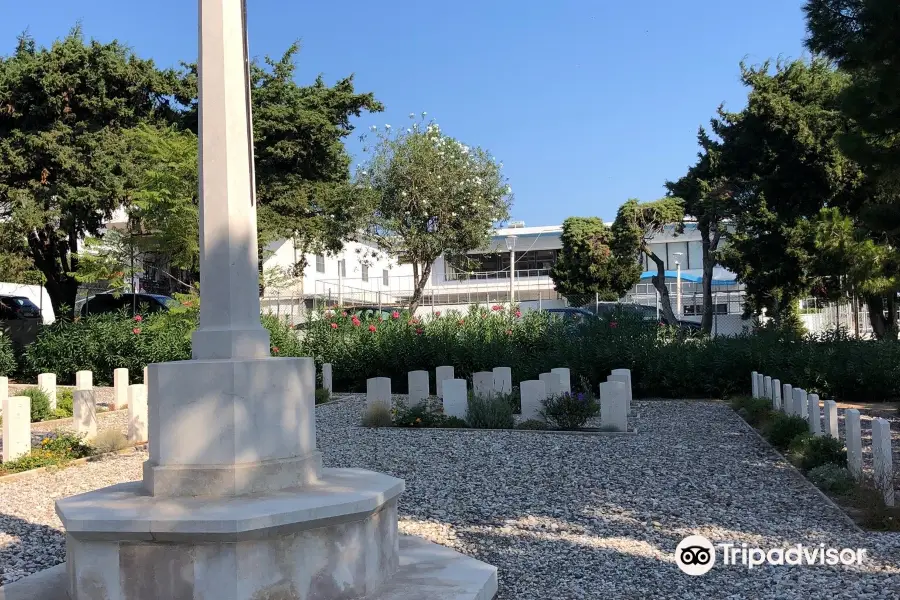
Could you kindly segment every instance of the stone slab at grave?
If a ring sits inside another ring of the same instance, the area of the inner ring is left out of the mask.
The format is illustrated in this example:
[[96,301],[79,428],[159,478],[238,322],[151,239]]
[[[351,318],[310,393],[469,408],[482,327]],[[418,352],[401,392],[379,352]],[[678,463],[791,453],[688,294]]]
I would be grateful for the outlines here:
[[38,388],[45,392],[49,400],[50,409],[54,411],[57,407],[57,379],[56,374],[50,373],[43,373],[38,375]]
[[148,440],[148,404],[146,387],[142,384],[133,384],[129,386],[128,405],[128,420],[127,435],[129,440],[133,442],[142,442]]
[[444,413],[447,416],[465,419],[467,415],[468,399],[467,381],[462,379],[444,379],[442,388],[443,394],[442,398]]
[[620,373],[615,373],[607,376],[607,381],[617,381],[626,385],[626,408],[629,416],[636,416],[631,405],[631,393],[630,378],[624,374]]
[[765,376],[763,382],[763,397],[769,399],[771,398],[772,378],[769,376]]
[[862,456],[861,425],[860,412],[856,409],[848,409],[845,413],[845,432],[846,440],[848,469],[856,480],[862,479]]
[[[611,375],[616,377],[621,381],[625,381],[627,388],[627,404],[629,416],[634,416],[635,412],[632,406],[633,396],[633,390],[632,377],[630,369],[624,368],[620,368],[611,370]],[[620,378],[624,376],[624,380]]]
[[392,407],[392,401],[391,382],[390,378],[384,377],[376,377],[367,380],[366,407],[371,408],[374,404],[379,403],[387,407],[389,411]]
[[493,395],[494,383],[494,376],[493,372],[487,371],[477,372],[473,374],[473,393],[476,397],[485,398]]
[[8,396],[3,400],[2,411],[2,454],[3,462],[9,462],[29,453],[31,449],[31,398],[26,396]]
[[75,386],[76,390],[93,390],[93,373],[89,370],[76,371]]
[[895,490],[890,422],[883,418],[874,418],[872,425],[872,445],[875,485],[881,491],[884,502],[888,506],[895,506]]
[[[486,600],[497,594],[497,569],[445,549],[438,549],[423,540],[406,541],[398,535],[397,504],[405,484],[399,478],[360,469],[324,469],[315,441],[315,365],[312,358],[270,357],[270,336],[260,323],[257,227],[245,0],[199,0],[200,49],[198,62],[200,170],[200,288],[203,292],[198,328],[192,334],[192,360],[149,365],[149,453],[142,479],[56,501],[56,511],[66,531],[69,591],[72,600],[214,599],[219,600],[301,599],[331,600],[366,597],[388,600],[441,597]],[[416,563],[418,573],[403,572],[401,565]]]
[[782,386],[780,380],[776,379],[773,379],[772,384],[771,397],[773,410],[781,410],[781,400]]
[[608,428],[622,432],[628,432],[628,427],[627,408],[626,404],[627,400],[627,393],[625,383],[618,381],[609,381],[600,384],[600,405],[601,427]]
[[825,425],[824,430],[825,435],[837,439],[839,438],[838,429],[838,422],[837,403],[833,400],[826,400],[824,403],[824,421]]
[[444,380],[455,379],[454,366],[438,366],[436,369],[436,390],[438,397],[443,398],[443,390],[442,386]]
[[73,393],[73,423],[76,433],[83,436],[86,440],[90,440],[96,437],[97,433],[97,423],[95,394],[93,389],[76,389]]
[[322,366],[322,388],[326,390],[330,396],[333,392],[333,372],[331,363],[324,363]]
[[408,403],[409,407],[422,405],[426,402],[429,395],[430,385],[430,381],[429,372],[424,370],[412,371],[408,373]]
[[543,401],[548,397],[548,393],[545,381],[541,380],[528,380],[520,383],[521,408],[521,416],[523,420],[543,420],[540,414],[543,408]]
[[561,382],[557,373],[548,372],[539,374],[539,380],[543,381],[546,387],[548,396],[553,396],[561,394]]
[[759,374],[755,371],[752,371],[751,376],[751,393],[753,398],[759,397],[758,380],[757,375]]
[[757,397],[764,397],[764,375],[761,373],[757,373]]
[[493,392],[498,395],[508,395],[512,393],[512,376],[510,367],[495,367],[493,370]]
[[816,394],[808,394],[807,411],[810,431],[814,436],[822,436],[821,415],[821,411],[819,401],[819,396]]
[[127,368],[116,368],[113,373],[114,395],[113,406],[110,407],[111,410],[120,410],[128,403],[128,396],[129,373]]
[[808,411],[808,401],[807,392],[801,388],[797,388],[793,390],[794,398],[794,415],[799,416],[805,420],[807,419]]
[[783,389],[782,394],[783,411],[788,415],[793,415],[793,389],[791,384],[783,384],[782,389]]
[[549,373],[558,375],[560,383],[558,393],[563,394],[571,394],[571,374],[569,368],[553,368]]

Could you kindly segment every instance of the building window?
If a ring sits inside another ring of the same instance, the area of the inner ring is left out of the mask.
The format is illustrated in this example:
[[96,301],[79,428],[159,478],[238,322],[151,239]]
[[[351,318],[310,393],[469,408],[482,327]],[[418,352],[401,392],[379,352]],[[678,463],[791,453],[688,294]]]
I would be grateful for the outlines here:
[[366,265],[362,265],[361,267],[362,279],[363,282],[368,282],[368,266]]
[[383,270],[382,280],[383,284],[385,287],[389,287],[390,283],[389,282],[389,270]]
[[317,272],[321,273],[325,273],[325,260],[324,255],[315,255],[315,267]]
[[345,259],[341,259],[338,263],[339,271],[339,275],[342,277],[346,277],[346,261]]

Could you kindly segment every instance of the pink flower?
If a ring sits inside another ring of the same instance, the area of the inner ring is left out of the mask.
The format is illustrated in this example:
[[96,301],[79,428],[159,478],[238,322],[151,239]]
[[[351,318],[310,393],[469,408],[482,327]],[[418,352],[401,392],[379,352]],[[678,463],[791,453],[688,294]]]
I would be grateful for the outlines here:
[[459,325],[464,325],[465,321],[464,319],[460,319],[459,321]]
[[336,329],[338,328],[338,324],[336,323],[331,323],[331,327],[332,329]]
[[492,311],[498,311],[502,310],[502,306],[498,305],[494,305],[493,307],[492,305]]
[[352,319],[352,322],[354,326],[358,326],[362,323],[361,322],[355,315]]
[[369,325],[368,329],[369,329],[370,332],[375,332],[377,328],[376,327],[375,325]]
[[343,317],[346,317],[348,313],[345,311],[343,311],[342,314]]
[[141,328],[134,328],[132,333],[136,335],[141,333]]
[[417,335],[421,335],[423,332],[423,330],[421,329],[417,329],[416,331]]
[[142,316],[140,315],[135,315],[134,317],[134,321],[139,322],[143,321],[142,320]]
[[435,314],[435,316],[440,317],[441,315],[441,311],[436,311]]
[[515,316],[518,318],[520,318],[522,314],[521,311],[517,310],[515,313]]
[[507,335],[512,335],[512,330],[507,330]]
[[280,352],[280,349],[277,347],[273,347],[272,351],[276,354]]
[[399,319],[400,315],[399,311],[393,311],[391,314],[391,318],[394,319]]
[[609,324],[610,328],[616,328],[617,326],[617,322],[615,321],[611,321]]

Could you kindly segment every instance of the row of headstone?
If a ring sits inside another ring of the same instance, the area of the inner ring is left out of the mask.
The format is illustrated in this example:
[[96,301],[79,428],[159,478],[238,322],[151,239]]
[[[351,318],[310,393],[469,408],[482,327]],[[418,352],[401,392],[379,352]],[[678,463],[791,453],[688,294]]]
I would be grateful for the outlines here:
[[[0,377],[0,403],[2,407],[3,421],[2,433],[3,437],[3,461],[7,462],[28,454],[31,449],[31,398],[27,396],[9,396],[9,377]],[[111,411],[128,405],[126,432],[129,441],[144,442],[148,440],[148,413],[146,383],[148,371],[144,368],[145,384],[128,384],[128,369],[115,369],[114,374],[114,404],[110,407]],[[76,384],[73,393],[73,431],[88,441],[96,437],[98,424],[92,372],[84,370],[76,373]],[[38,376],[38,387],[49,397],[51,410],[57,409],[57,379],[55,374],[43,373]]]
[[606,381],[600,384],[600,404],[601,426],[606,429],[624,432],[628,431],[628,419],[631,414],[632,388],[631,374],[629,369],[616,369],[611,372]]
[[[752,397],[762,397],[771,399],[773,409],[782,411],[786,414],[800,417],[807,420],[811,434],[818,436],[829,436],[839,440],[837,403],[833,400],[825,400],[823,404],[824,412],[824,428],[819,396],[791,386],[754,371],[752,375]],[[872,424],[872,447],[875,482],[888,506],[895,505],[895,496],[893,483],[893,462],[890,423],[882,418],[874,418]],[[847,450],[848,469],[857,481],[863,478],[862,450],[860,412],[856,409],[845,409],[845,443]]]

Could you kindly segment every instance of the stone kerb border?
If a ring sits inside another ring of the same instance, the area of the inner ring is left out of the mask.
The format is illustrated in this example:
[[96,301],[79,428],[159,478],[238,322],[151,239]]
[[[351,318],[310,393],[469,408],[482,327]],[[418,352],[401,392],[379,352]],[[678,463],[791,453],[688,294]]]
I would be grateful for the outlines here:
[[5,475],[0,475],[0,484],[7,483],[39,474],[55,470],[62,470],[72,466],[94,462],[116,455],[120,455],[139,450],[147,450],[147,442],[140,442],[135,444],[130,444],[124,448],[118,450],[90,456],[65,462],[57,465],[51,465]]

